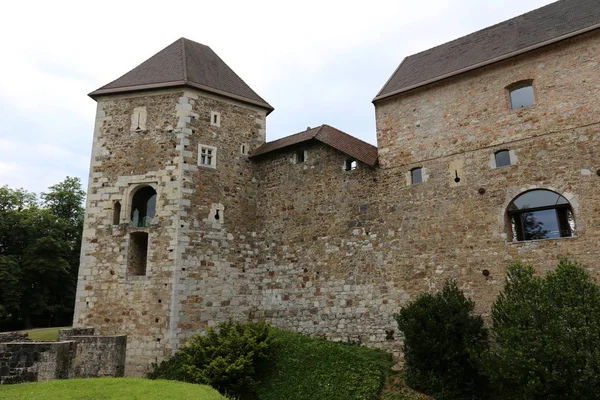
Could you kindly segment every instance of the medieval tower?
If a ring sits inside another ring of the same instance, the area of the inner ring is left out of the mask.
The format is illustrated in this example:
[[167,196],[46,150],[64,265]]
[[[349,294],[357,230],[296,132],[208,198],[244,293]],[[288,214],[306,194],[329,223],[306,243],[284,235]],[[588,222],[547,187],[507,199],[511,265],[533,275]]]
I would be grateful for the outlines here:
[[170,355],[187,337],[229,317],[240,320],[266,320],[282,328],[335,340],[352,341],[395,351],[401,346],[393,314],[417,294],[438,289],[449,277],[457,280],[461,288],[477,302],[477,311],[486,314],[502,285],[508,261],[519,259],[534,263],[541,273],[553,267],[560,256],[572,256],[599,277],[600,213],[600,8],[597,0],[564,0],[406,58],[374,99],[378,147],[371,145],[325,124],[272,142],[265,142],[266,116],[274,109],[250,88],[208,47],[182,38],[131,71],[92,93],[97,109],[74,325],[95,327],[100,334],[128,334],[127,375],[142,375],[154,363]]

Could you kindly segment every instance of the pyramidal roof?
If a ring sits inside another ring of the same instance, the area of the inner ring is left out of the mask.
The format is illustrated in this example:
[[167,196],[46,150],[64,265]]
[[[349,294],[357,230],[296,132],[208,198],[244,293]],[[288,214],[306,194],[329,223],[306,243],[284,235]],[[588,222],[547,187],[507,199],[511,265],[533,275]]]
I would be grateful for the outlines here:
[[266,108],[270,111],[274,109],[244,82],[210,47],[201,44],[184,38],[180,38],[170,45],[119,78],[89,94],[93,98],[103,95],[144,90],[184,86],[189,86]]

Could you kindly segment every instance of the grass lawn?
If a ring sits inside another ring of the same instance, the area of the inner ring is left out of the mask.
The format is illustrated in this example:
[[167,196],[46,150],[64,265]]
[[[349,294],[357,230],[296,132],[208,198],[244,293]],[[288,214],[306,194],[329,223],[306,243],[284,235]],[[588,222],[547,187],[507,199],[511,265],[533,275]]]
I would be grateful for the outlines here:
[[35,329],[23,331],[19,333],[27,333],[32,340],[39,341],[56,341],[58,337],[58,333],[60,329],[70,328],[68,327],[56,327],[52,328]]
[[321,339],[283,331],[277,331],[277,341],[275,345],[275,354],[256,394],[256,399],[261,400],[378,400],[386,375],[391,369],[392,364],[391,355],[382,351],[354,345],[335,343]]
[[16,384],[0,386],[0,400],[117,400],[227,400],[211,387],[172,381],[124,378],[93,378],[89,379],[60,380],[45,382]]

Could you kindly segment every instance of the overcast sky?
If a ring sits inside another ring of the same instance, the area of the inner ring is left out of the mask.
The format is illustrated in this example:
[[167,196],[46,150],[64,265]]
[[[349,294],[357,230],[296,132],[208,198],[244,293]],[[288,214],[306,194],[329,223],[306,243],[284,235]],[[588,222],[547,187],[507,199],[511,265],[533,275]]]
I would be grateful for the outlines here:
[[276,109],[267,119],[267,140],[272,140],[326,123],[376,145],[374,110],[371,101],[404,57],[521,14],[552,2],[548,0],[375,0],[356,2],[351,1],[305,0],[300,2],[276,1],[151,1],[106,0],[101,2],[35,0],[3,3],[0,25],[0,184],[40,192],[69,176],[81,177],[86,189],[96,104],[87,94],[125,73],[182,36],[209,46],[260,95]]

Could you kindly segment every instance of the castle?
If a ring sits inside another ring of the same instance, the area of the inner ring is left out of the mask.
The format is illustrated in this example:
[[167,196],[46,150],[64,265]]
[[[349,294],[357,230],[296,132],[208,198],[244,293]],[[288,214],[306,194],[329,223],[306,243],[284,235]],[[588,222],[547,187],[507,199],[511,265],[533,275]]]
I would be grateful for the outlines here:
[[239,320],[266,320],[284,329],[398,351],[401,338],[392,315],[419,293],[437,290],[450,277],[477,303],[477,311],[485,315],[502,287],[507,264],[517,258],[534,264],[541,274],[554,267],[561,256],[569,256],[586,265],[597,278],[600,233],[600,5],[599,0],[563,0],[404,59],[373,101],[376,110],[377,148],[326,124],[265,144],[266,116],[274,109],[248,86],[208,47],[182,38],[116,80],[90,94],[97,106],[74,326],[95,328],[99,334],[128,334],[126,375],[143,375],[152,363],[168,357],[188,337],[230,317]]

